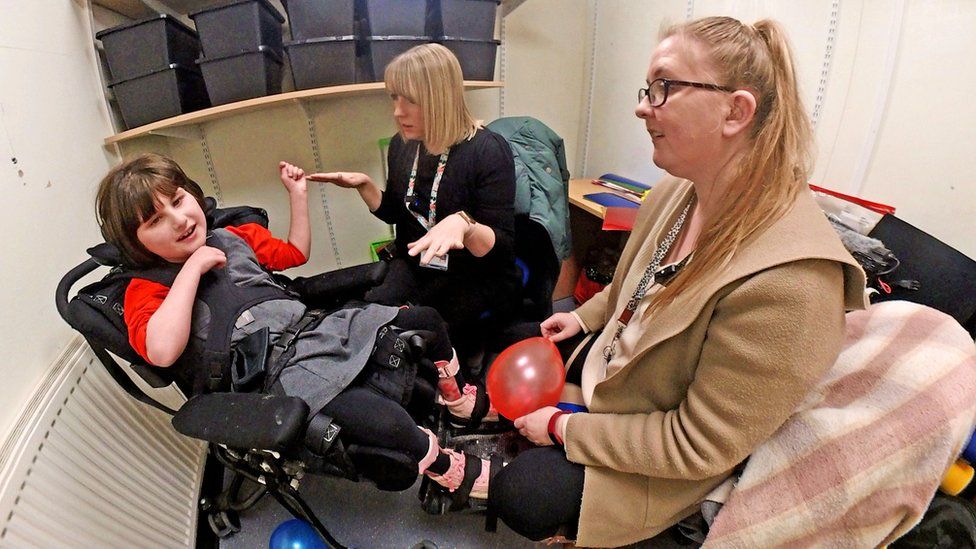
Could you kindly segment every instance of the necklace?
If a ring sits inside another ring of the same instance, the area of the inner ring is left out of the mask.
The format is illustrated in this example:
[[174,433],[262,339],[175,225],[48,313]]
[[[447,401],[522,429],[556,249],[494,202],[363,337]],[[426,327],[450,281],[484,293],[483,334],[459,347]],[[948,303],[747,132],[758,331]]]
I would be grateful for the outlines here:
[[603,356],[608,364],[615,353],[617,343],[641,301],[655,281],[655,274],[660,268],[660,263],[668,253],[683,225],[694,199],[687,204],[672,227],[659,244],[625,308],[617,319],[617,325],[612,341],[603,349]]

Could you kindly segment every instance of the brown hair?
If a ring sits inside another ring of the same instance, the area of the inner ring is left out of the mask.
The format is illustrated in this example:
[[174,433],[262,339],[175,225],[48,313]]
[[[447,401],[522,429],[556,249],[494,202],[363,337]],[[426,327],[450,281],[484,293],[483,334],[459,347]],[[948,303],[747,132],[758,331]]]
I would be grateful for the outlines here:
[[144,220],[155,213],[157,206],[157,195],[172,197],[181,187],[198,201],[202,209],[206,210],[202,189],[186,175],[177,163],[168,157],[149,153],[132,158],[111,169],[100,182],[96,199],[96,213],[101,232],[106,241],[117,247],[126,266],[132,268],[143,268],[159,264],[164,260],[148,251],[137,238],[137,229]]
[[441,154],[456,143],[474,136],[479,126],[465,103],[462,72],[458,60],[450,50],[440,44],[423,44],[412,48],[394,58],[386,67],[384,77],[386,89],[389,93],[404,97],[421,107],[425,131],[424,145],[431,154]]
[[739,162],[733,181],[726,192],[727,209],[720,215],[707,220],[692,259],[665,289],[657,294],[651,310],[666,306],[680,293],[724,266],[733,256],[744,241],[763,230],[787,213],[808,178],[811,162],[812,130],[799,94],[791,50],[782,26],[771,20],[762,20],[750,26],[729,17],[709,17],[669,27],[663,31],[662,38],[676,36],[695,41],[703,46],[712,66],[716,68],[719,83],[731,88],[747,90],[756,97],[757,105],[750,133],[751,145]]

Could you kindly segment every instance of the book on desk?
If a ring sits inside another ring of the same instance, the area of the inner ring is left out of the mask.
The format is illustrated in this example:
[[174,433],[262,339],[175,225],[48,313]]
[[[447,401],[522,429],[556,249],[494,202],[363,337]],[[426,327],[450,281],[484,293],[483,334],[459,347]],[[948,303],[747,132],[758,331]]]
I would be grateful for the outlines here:
[[605,191],[585,194],[584,198],[605,207],[629,207],[634,208],[638,207],[650,189],[651,185],[635,181],[612,173],[608,173],[592,180],[593,184],[609,190]]
[[608,191],[585,194],[583,198],[605,207],[603,230],[631,230],[635,219],[637,209],[651,187],[647,184],[629,179],[615,174],[609,173],[592,180],[593,184],[608,189]]

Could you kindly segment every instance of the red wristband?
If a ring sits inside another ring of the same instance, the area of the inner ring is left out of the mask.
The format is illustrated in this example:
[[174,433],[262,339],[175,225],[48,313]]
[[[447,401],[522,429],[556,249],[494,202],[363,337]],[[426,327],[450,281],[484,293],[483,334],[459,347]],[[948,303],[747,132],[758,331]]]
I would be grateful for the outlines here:
[[557,419],[568,412],[562,410],[558,410],[550,417],[547,428],[550,439],[557,445],[561,446],[564,444],[562,439],[557,432],[556,425]]

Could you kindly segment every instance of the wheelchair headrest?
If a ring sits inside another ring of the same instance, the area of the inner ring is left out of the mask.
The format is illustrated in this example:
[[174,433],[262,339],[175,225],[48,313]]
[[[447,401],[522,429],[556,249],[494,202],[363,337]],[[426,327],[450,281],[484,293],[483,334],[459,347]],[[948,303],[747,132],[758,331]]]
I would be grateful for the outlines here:
[[106,242],[104,242],[89,248],[86,251],[99,265],[111,267],[121,265],[122,261],[120,252],[115,246]]

